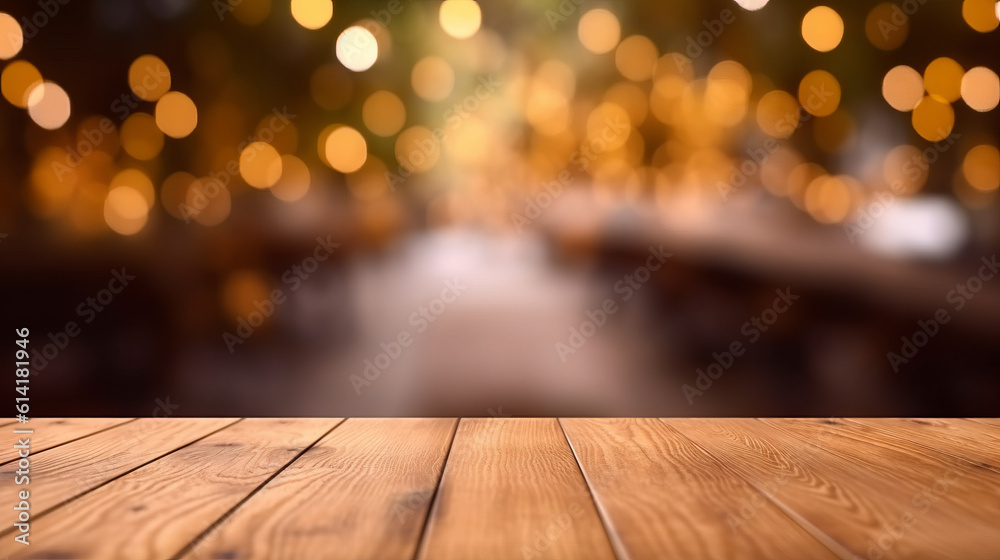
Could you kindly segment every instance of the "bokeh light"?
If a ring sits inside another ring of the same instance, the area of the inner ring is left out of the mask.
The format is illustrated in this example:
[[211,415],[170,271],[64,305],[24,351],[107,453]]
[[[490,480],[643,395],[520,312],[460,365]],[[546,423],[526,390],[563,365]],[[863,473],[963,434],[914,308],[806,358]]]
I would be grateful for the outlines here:
[[987,33],[996,29],[1000,23],[1000,5],[993,0],[964,0],[962,6],[962,16],[966,23],[973,29],[981,33]]
[[143,198],[146,204],[147,210],[152,208],[155,203],[156,196],[153,184],[149,177],[142,171],[138,169],[130,168],[118,172],[112,179],[109,186],[113,189],[117,187],[128,187],[138,192]]
[[122,147],[127,154],[138,160],[151,160],[159,154],[164,144],[164,135],[157,125],[153,116],[146,113],[138,112],[132,114],[122,123],[120,135]]
[[841,88],[837,79],[827,71],[821,70],[816,70],[809,73],[801,80],[798,91],[799,104],[807,111],[816,116],[829,116],[838,108],[841,98]]
[[865,24],[865,30],[866,36],[872,45],[882,50],[893,50],[899,48],[907,39],[909,32],[909,19],[898,5],[890,2],[885,2],[875,6],[868,14]]
[[820,52],[829,52],[838,46],[843,38],[844,30],[843,20],[837,12],[828,6],[818,6],[811,9],[803,18],[801,26],[802,37],[809,46]]
[[744,9],[751,11],[755,11],[760,9],[767,5],[769,0],[735,0],[738,5]]
[[444,0],[439,7],[439,22],[443,30],[452,37],[459,39],[465,39],[475,35],[481,25],[482,17],[480,5],[474,0]]
[[173,138],[183,138],[191,134],[197,126],[198,118],[197,109],[193,101],[186,95],[180,92],[173,91],[162,96],[157,102],[155,109],[155,119],[158,127],[165,134]]
[[270,187],[271,193],[277,198],[286,202],[291,202],[299,200],[307,194],[310,188],[311,176],[308,166],[298,157],[291,155],[281,155],[281,162],[282,171],[280,179]]
[[265,142],[251,142],[239,155],[239,167],[240,175],[248,185],[261,189],[270,187],[278,181],[282,174],[282,161],[280,156],[273,146]]
[[114,231],[123,235],[132,235],[143,229],[148,219],[148,205],[146,200],[138,190],[129,186],[113,187],[109,192],[104,204],[104,218],[108,226]]
[[0,59],[6,60],[12,58],[18,54],[23,46],[24,36],[21,28],[15,18],[6,13],[0,12]]
[[397,137],[394,149],[396,158],[402,168],[407,171],[419,173],[426,172],[435,166],[440,156],[440,144],[429,129],[422,126],[415,126],[406,129]]
[[335,48],[337,58],[345,68],[355,72],[363,72],[372,67],[378,58],[378,47],[376,39],[370,31],[360,26],[351,26],[344,30],[338,37]]
[[962,163],[962,172],[965,178],[972,187],[981,191],[994,191],[1000,187],[1000,151],[996,146],[988,145],[979,145],[969,150]]
[[578,36],[581,43],[586,49],[596,54],[602,54],[612,51],[618,44],[621,37],[621,28],[619,20],[612,12],[602,8],[597,8],[588,11],[580,19],[578,26]]
[[43,81],[41,73],[29,62],[21,60],[16,60],[5,66],[0,76],[0,90],[7,101],[19,108],[27,108],[29,92]]
[[70,98],[63,88],[52,82],[46,81],[33,87],[28,94],[28,112],[32,120],[39,126],[48,130],[54,130],[63,126],[69,118],[71,113]]
[[290,9],[293,18],[298,24],[307,29],[314,30],[319,29],[326,25],[333,17],[334,6],[332,0],[291,0]]
[[937,141],[942,140],[950,134],[954,125],[954,111],[950,105],[934,96],[924,96],[913,110],[912,117],[912,124],[915,130],[920,136],[929,141]]
[[435,56],[428,56],[419,60],[413,67],[411,74],[411,84],[416,94],[423,99],[429,101],[441,101],[450,95],[454,87],[455,79],[454,71],[449,63],[441,57]]
[[400,131],[405,123],[406,111],[404,104],[394,93],[385,90],[381,90],[374,93],[367,98],[362,108],[362,118],[367,128],[376,135],[386,137],[394,135]]
[[160,58],[153,55],[143,55],[134,60],[128,71],[128,83],[134,94],[141,99],[148,101],[156,101],[170,90],[171,82],[171,75],[168,67]]
[[645,81],[650,79],[652,75],[659,56],[658,47],[648,38],[641,35],[633,35],[622,40],[617,47],[615,55],[615,64],[620,73],[626,78],[633,81]]
[[883,80],[882,89],[882,96],[892,108],[904,112],[912,111],[924,96],[924,84],[922,76],[912,67],[901,65],[893,68],[887,72]]
[[928,64],[923,76],[924,86],[929,94],[937,96],[943,100],[949,102],[957,101],[961,96],[961,86],[963,77],[965,73],[961,65],[949,57],[940,57]]
[[358,170],[364,163],[367,157],[367,144],[360,132],[350,126],[338,126],[327,136],[324,145],[325,162],[334,169],[342,173],[351,173]]
[[961,97],[970,108],[980,112],[990,111],[996,108],[1000,102],[1000,77],[992,70],[986,67],[976,67],[967,71],[961,80]]
[[785,138],[791,135],[799,125],[800,120],[798,103],[792,95],[784,91],[778,90],[773,90],[762,96],[758,103],[756,115],[758,125],[767,134],[776,138]]

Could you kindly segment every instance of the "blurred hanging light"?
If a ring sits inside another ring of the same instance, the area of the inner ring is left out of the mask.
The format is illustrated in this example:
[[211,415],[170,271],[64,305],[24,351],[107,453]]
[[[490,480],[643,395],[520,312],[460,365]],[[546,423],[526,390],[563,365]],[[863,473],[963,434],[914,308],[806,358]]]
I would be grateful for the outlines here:
[[339,36],[336,42],[336,56],[343,66],[355,72],[362,72],[369,69],[376,61],[378,57],[378,49],[377,42],[373,34],[362,26],[352,26],[344,30]]
[[823,52],[831,51],[839,45],[843,37],[844,29],[844,24],[842,19],[836,11],[826,6],[818,6],[811,9],[803,18],[801,27],[802,37],[809,46],[818,51]]
[[332,0],[291,0],[290,9],[293,18],[298,24],[307,29],[314,30],[319,29],[326,25],[332,18],[334,8]]
[[439,22],[442,28],[449,36],[459,39],[464,39],[473,36],[480,29],[482,17],[480,5],[475,0],[445,0],[440,4],[439,15]]
[[28,94],[28,113],[32,120],[39,126],[48,130],[54,130],[63,126],[70,117],[71,110],[69,97],[63,88],[52,82],[47,81],[35,86]]
[[12,58],[18,54],[22,48],[24,39],[22,30],[15,18],[6,13],[0,12],[0,59],[6,60]]

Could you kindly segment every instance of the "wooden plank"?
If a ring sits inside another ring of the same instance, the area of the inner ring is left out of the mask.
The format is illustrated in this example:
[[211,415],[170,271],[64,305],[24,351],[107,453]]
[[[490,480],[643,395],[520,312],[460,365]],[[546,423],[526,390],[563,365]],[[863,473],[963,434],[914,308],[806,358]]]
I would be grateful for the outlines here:
[[556,419],[491,418],[487,419],[464,419],[460,422],[442,478],[418,557],[425,560],[596,559],[614,559],[612,548],[577,464]]
[[[980,559],[994,558],[995,548],[989,544],[989,535],[996,537],[997,530],[988,519],[939,504],[941,495],[932,487],[925,493],[916,493],[901,486],[897,480],[860,468],[853,460],[823,450],[839,426],[824,424],[808,441],[753,419],[668,419],[667,423],[705,448],[793,515],[833,539],[853,555],[863,558],[947,558]],[[747,502],[734,514],[735,526],[742,530],[752,530],[757,522],[758,503]],[[939,488],[946,489],[950,485],[946,479]]]
[[[27,423],[17,425],[12,429],[32,429],[34,434],[14,435],[14,440],[18,437],[25,437],[30,438],[31,453],[36,454],[46,450],[117,425],[132,421],[130,418],[33,418]],[[18,459],[17,452],[11,445],[0,449],[0,466]]]
[[[235,421],[235,419],[143,418],[61,446],[31,457],[30,489],[32,513],[36,518],[51,508],[180,447],[188,444]],[[18,464],[12,463],[0,468],[0,498],[14,504],[15,491],[24,487],[14,486],[14,474]],[[13,531],[14,527],[5,527],[0,533],[2,535]]]
[[901,419],[883,418],[870,418],[868,419],[850,419],[849,422],[856,422],[873,428],[883,434],[903,439],[941,451],[974,462],[983,464],[992,470],[1000,473],[1000,437],[994,437],[993,433],[1000,433],[986,426],[965,420],[929,418],[925,419],[909,418]]
[[[982,466],[910,442],[882,434],[872,428],[851,422],[837,421],[837,429],[830,432],[821,421],[806,419],[761,420],[766,423],[793,434],[806,441],[811,441],[827,430],[831,435],[823,444],[824,449],[852,461],[858,469],[868,471],[874,475],[895,480],[898,486],[915,496],[925,494],[937,486],[941,491],[935,506],[963,516],[979,519],[1000,519],[1000,500],[995,499],[1000,483],[1000,475]],[[981,537],[985,542],[998,544],[996,550],[1000,550],[1000,529],[999,525],[997,530]]]
[[338,419],[247,419],[228,427],[111,482],[78,499],[74,508],[60,507],[31,525],[32,546],[26,547],[6,539],[0,543],[0,557],[21,558],[93,558],[108,559],[169,558],[217,520],[337,424]]
[[433,494],[437,486],[456,424],[455,419],[349,419],[309,450],[235,511],[233,515],[194,546],[183,558],[214,559],[222,558],[259,559],[349,558],[354,559],[413,559]]
[[988,426],[995,429],[991,432],[998,436],[1000,436],[1000,418],[968,418],[964,420],[966,420]]
[[[562,423],[615,543],[619,557],[633,560],[680,558],[687,560],[714,559],[758,559],[762,558],[835,559],[832,552],[763,497],[749,484],[690,440],[657,419],[563,419]],[[759,503],[753,530],[735,531],[727,519],[745,503]]]

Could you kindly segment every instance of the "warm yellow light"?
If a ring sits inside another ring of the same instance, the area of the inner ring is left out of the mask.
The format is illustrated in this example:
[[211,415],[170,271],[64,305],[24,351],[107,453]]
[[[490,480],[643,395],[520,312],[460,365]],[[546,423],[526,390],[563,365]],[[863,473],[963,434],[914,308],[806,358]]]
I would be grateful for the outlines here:
[[911,118],[913,127],[920,136],[929,141],[937,141],[942,140],[950,134],[954,124],[954,112],[950,104],[941,100],[935,96],[925,96],[914,109]]
[[22,30],[15,18],[8,14],[0,12],[0,59],[6,60],[15,56],[19,53],[23,46],[23,35]]
[[374,35],[368,30],[360,26],[351,26],[344,30],[339,36],[336,42],[336,56],[343,66],[355,72],[362,72],[369,69],[376,61],[378,57],[378,46]]
[[155,111],[155,119],[158,127],[165,134],[173,138],[182,138],[188,136],[196,127],[198,120],[197,109],[193,101],[183,93],[174,91],[163,95],[156,104]]
[[0,74],[0,89],[5,99],[15,106],[21,108],[26,108],[28,104],[28,93],[43,81],[40,72],[31,64],[22,60],[16,60],[7,65]]
[[138,160],[150,160],[157,156],[162,149],[164,142],[163,134],[157,126],[154,118],[146,113],[137,112],[132,114],[122,123],[120,136],[122,146],[127,154]]
[[581,43],[586,49],[596,54],[607,53],[616,47],[621,37],[621,29],[619,19],[611,12],[602,8],[597,8],[589,11],[582,16],[578,25],[578,36]]
[[641,35],[633,35],[622,40],[618,46],[615,55],[615,64],[620,73],[629,80],[640,82],[650,79],[659,56],[658,47],[648,38]]
[[973,29],[981,33],[985,33],[995,30],[1000,24],[1000,4],[995,3],[994,0],[964,0],[962,7],[962,14],[965,21]]
[[411,72],[411,85],[418,96],[428,101],[439,101],[445,99],[453,90],[455,78],[453,69],[444,59],[437,56],[427,56],[416,63]]
[[360,132],[350,126],[340,126],[335,129],[327,136],[324,147],[326,162],[334,169],[342,173],[351,173],[358,170],[364,163],[367,158],[367,144]]
[[250,144],[240,153],[239,160],[240,175],[248,185],[261,189],[270,187],[278,181],[282,174],[282,161],[280,156],[273,146],[267,143],[258,141]]
[[841,88],[839,83],[833,75],[823,70],[816,70],[809,73],[801,80],[798,92],[799,103],[810,113],[816,116],[829,116],[838,108],[841,97]]
[[71,109],[69,96],[61,87],[51,81],[46,81],[32,88],[28,95],[28,113],[32,120],[39,126],[48,130],[54,130],[63,126],[70,117]]
[[160,195],[161,204],[168,213],[172,216],[179,219],[185,219],[183,207],[184,206],[189,188],[197,181],[196,177],[186,172],[180,171],[172,174],[166,178],[161,186]]
[[801,27],[802,37],[809,46],[818,51],[823,52],[831,51],[839,45],[843,37],[844,29],[844,24],[842,19],[836,11],[826,6],[817,6],[812,9],[804,16]]
[[320,29],[330,21],[333,15],[334,6],[332,0],[291,0],[290,9],[294,20],[304,28],[312,30]]
[[743,8],[750,11],[754,11],[758,10],[762,8],[767,4],[769,0],[735,0],[738,5]]
[[159,58],[152,55],[144,55],[137,58],[130,66],[128,72],[128,80],[131,90],[141,99],[148,101],[155,101],[168,92],[171,85],[171,76],[168,66]]
[[301,159],[291,155],[281,155],[282,169],[281,177],[270,189],[276,198],[288,202],[297,201],[306,195],[310,187],[311,175],[309,169]]
[[791,94],[780,90],[773,90],[762,96],[758,103],[756,114],[758,124],[765,133],[776,138],[785,138],[791,135],[798,127],[800,121],[799,104]]
[[231,211],[231,195],[228,189],[216,180],[210,177],[201,177],[190,184],[185,196],[185,207],[188,213],[187,219],[192,219],[204,226],[213,226],[222,223],[229,215]]
[[395,145],[395,155],[401,167],[405,170],[413,172],[426,172],[436,164],[440,156],[441,147],[439,142],[430,130],[421,126],[414,126],[405,130],[397,137]]
[[123,235],[131,235],[136,233],[144,227],[148,218],[148,205],[142,194],[137,190],[129,186],[120,186],[111,189],[105,200],[104,209],[104,218],[109,227],[116,232]]
[[813,218],[822,223],[837,223],[848,217],[852,206],[852,198],[848,178],[844,176],[820,176],[809,183],[805,192],[804,201],[805,208]]
[[908,66],[902,65],[893,68],[887,72],[883,80],[882,91],[883,97],[890,106],[899,111],[905,112],[913,110],[922,98],[924,91],[923,78],[916,70]]
[[141,194],[146,203],[147,210],[152,207],[155,202],[155,191],[152,182],[147,175],[140,170],[136,169],[125,169],[116,174],[112,179],[109,186],[113,189],[117,187],[128,187],[133,189]]
[[985,67],[975,67],[966,72],[961,81],[961,96],[969,107],[980,112],[986,112],[995,109],[1000,101],[1000,78],[994,71]]
[[1000,152],[997,147],[990,145],[979,145],[969,150],[963,161],[962,170],[964,176],[971,186],[980,191],[990,191],[997,190],[1000,185]]
[[443,30],[449,35],[455,38],[464,39],[472,36],[480,29],[482,16],[479,4],[473,0],[445,0],[440,4],[439,15],[439,22]]
[[953,102],[961,98],[961,85],[965,70],[955,61],[947,57],[940,57],[931,62],[924,71],[924,86],[929,94],[935,95],[948,102]]
[[893,50],[901,46],[905,41],[909,32],[909,20],[897,5],[890,2],[885,2],[875,6],[869,13],[866,20],[865,31],[868,40],[876,47],[882,50]]
[[388,91],[382,90],[374,93],[367,98],[362,108],[362,118],[365,124],[375,135],[386,137],[391,136],[399,132],[405,123],[406,111],[403,102],[394,94]]

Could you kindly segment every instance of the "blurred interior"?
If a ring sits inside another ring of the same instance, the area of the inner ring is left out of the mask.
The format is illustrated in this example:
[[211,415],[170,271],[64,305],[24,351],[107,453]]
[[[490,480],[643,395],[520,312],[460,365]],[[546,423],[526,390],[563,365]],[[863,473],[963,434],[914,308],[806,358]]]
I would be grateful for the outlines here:
[[[6,325],[31,328],[35,415],[620,415],[624,416],[783,415],[995,415],[1000,401],[1000,281],[968,282],[1000,248],[997,61],[999,4],[992,0],[807,3],[758,0],[584,1],[576,0],[414,1],[246,0],[52,0],[53,14],[34,2],[5,3],[0,23],[3,100],[0,110],[0,256]],[[736,341],[746,349],[702,394],[690,399],[683,389]],[[941,308],[950,318],[903,365],[890,358]],[[752,343],[742,326],[772,307],[779,289],[799,297]],[[123,267],[134,278],[100,310],[87,306]],[[577,349],[570,340],[609,298],[616,306]],[[958,310],[954,292],[958,284],[980,287]],[[657,270],[638,272],[660,248],[670,255]],[[638,278],[627,301],[619,281]],[[240,324],[259,323],[244,338]],[[72,320],[80,334],[63,336]]]

